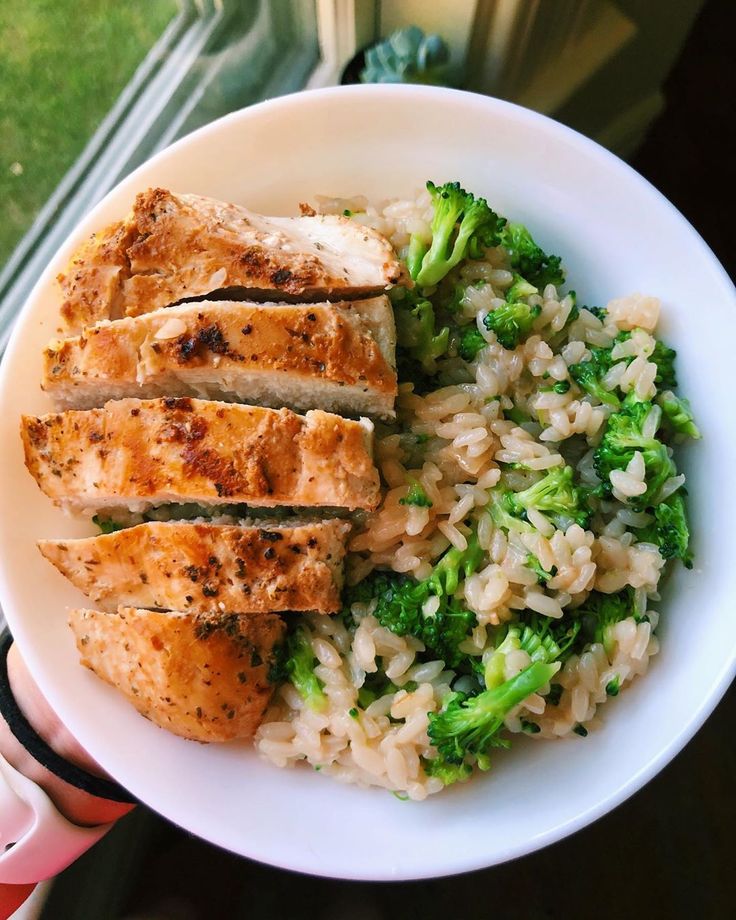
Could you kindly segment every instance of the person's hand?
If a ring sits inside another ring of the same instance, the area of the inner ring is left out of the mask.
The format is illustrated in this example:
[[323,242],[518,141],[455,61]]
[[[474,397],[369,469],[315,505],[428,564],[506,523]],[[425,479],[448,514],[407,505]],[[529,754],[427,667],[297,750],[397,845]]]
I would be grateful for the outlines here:
[[[75,824],[92,826],[112,822],[132,809],[133,805],[102,799],[70,785],[37,762],[14,737],[4,719],[0,715],[0,752],[13,767],[35,782],[47,793],[62,814]],[[90,773],[108,778],[102,769],[69,732],[53,711],[32,678],[14,644],[8,653],[8,677],[14,697],[25,717],[37,734],[58,754]],[[0,920],[11,916],[33,891],[35,885],[0,885]]]
[[[99,798],[68,784],[37,762],[14,737],[4,720],[0,716],[0,751],[11,765],[44,789],[60,812],[72,822],[81,825],[97,825],[115,820],[130,810],[134,806]],[[11,689],[20,709],[34,730],[56,753],[90,773],[108,778],[104,771],[67,730],[41,693],[25,665],[15,644],[12,644],[8,656],[8,673]]]

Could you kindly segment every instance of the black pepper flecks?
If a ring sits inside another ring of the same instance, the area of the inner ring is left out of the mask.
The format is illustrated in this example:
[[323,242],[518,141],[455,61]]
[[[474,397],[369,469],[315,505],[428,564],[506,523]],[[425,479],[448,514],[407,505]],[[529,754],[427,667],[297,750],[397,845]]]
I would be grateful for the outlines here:
[[273,530],[267,530],[259,529],[259,535],[263,540],[271,542],[277,542],[283,539],[283,534],[277,531]]

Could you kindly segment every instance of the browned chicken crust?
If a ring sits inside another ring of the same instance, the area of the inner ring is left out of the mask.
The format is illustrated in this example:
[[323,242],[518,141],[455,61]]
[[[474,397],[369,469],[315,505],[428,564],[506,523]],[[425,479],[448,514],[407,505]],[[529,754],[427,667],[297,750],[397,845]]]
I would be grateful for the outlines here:
[[110,534],[75,540],[42,540],[38,545],[43,555],[78,588],[104,609],[112,612],[120,605],[179,610],[196,613],[304,611],[339,612],[345,537],[351,526],[345,521],[333,520],[303,524],[256,527],[190,522],[149,522]]
[[53,501],[72,510],[118,508],[140,511],[149,506],[174,502],[193,502],[211,505],[246,503],[256,506],[321,506],[374,509],[380,498],[379,476],[371,458],[371,425],[314,410],[301,417],[287,409],[276,410],[196,399],[171,397],[152,400],[127,399],[108,402],[103,408],[22,418],[21,431],[27,467],[41,488]]
[[388,241],[374,230],[359,225],[344,217],[309,214],[291,218],[265,217],[235,205],[195,195],[177,195],[163,188],[151,188],[137,196],[130,216],[104,229],[80,246],[65,271],[58,276],[62,297],[61,313],[70,330],[78,330],[97,321],[148,312],[190,298],[222,290],[256,291],[303,300],[363,295],[380,292],[400,280],[400,263]]
[[378,308],[378,315],[385,317],[386,339],[382,344],[373,334],[369,324],[376,325],[376,309],[366,319],[357,304],[263,305],[234,302],[205,302],[184,305],[134,318],[106,322],[85,330],[84,334],[51,343],[44,353],[43,387],[60,407],[72,406],[86,408],[100,405],[108,399],[121,396],[200,395],[306,409],[314,408],[391,416],[398,386],[394,366],[392,319],[387,297],[358,303]]
[[81,663],[125,695],[140,713],[159,726],[185,738],[203,742],[219,742],[252,737],[259,725],[272,691],[268,676],[275,646],[284,635],[285,623],[275,614],[216,614],[168,613],[121,607],[114,613],[78,609],[70,611],[69,623],[76,637]]

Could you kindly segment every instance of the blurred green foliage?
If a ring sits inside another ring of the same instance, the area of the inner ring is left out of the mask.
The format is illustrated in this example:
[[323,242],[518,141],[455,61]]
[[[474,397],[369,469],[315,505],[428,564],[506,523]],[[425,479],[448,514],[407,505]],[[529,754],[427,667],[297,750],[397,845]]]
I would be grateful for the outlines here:
[[3,206],[3,219],[0,223],[0,263],[1,267],[67,169],[71,166],[144,56],[177,11],[176,0],[3,0],[0,4],[0,200]]

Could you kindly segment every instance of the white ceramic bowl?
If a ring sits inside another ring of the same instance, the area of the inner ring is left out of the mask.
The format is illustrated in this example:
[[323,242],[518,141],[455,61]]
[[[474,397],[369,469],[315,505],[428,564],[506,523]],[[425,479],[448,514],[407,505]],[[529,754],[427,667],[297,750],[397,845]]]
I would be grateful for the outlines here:
[[[499,863],[555,841],[606,813],[645,783],[677,753],[707,717],[733,677],[736,661],[736,581],[731,523],[736,518],[732,475],[736,454],[730,387],[721,384],[733,366],[734,289],[713,254],[679,213],[643,179],[604,149],[551,120],[494,99],[431,88],[375,86],[333,89],[280,98],[231,115],[191,135],[151,160],[112,191],[77,229],[38,282],[17,325],[2,368],[0,400],[2,463],[0,502],[0,600],[18,642],[42,690],[67,725],[99,762],[143,801],[179,825],[219,845],[263,862],[320,875],[367,879],[408,879],[455,873]],[[705,440],[684,452],[697,565],[691,573],[677,568],[666,592],[660,634],[662,648],[648,675],[602,709],[605,730],[563,742],[523,741],[496,757],[492,772],[420,804],[403,803],[385,792],[343,786],[308,769],[280,770],[259,760],[248,745],[203,746],[174,737],[144,720],[118,695],[79,666],[64,609],[83,600],[35,551],[36,538],[89,534],[92,526],[66,518],[42,495],[24,469],[17,430],[19,413],[49,411],[38,386],[41,348],[56,330],[57,297],[52,280],[74,247],[96,229],[126,213],[136,192],[155,184],[238,202],[265,213],[295,213],[298,203],[321,193],[333,195],[409,196],[427,180],[458,180],[506,215],[529,224],[543,246],[563,255],[571,284],[587,304],[638,290],[660,295],[664,304],[663,335],[677,349],[682,391],[691,398]]]

